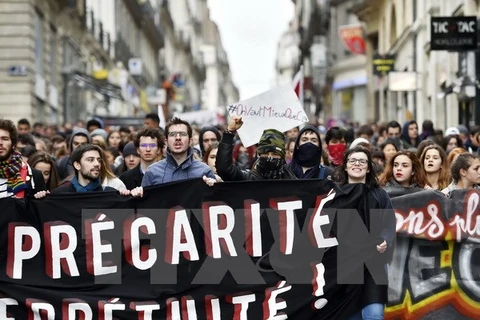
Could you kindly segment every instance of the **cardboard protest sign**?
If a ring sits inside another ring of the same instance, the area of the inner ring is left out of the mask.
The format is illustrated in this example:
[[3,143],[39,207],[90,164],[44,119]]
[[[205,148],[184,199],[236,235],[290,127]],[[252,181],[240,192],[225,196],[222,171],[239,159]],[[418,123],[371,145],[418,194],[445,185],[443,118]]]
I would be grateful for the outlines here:
[[291,84],[284,84],[274,88],[257,96],[227,106],[227,110],[230,116],[242,116],[243,120],[243,126],[237,131],[240,137],[244,146],[248,147],[257,143],[265,129],[276,129],[283,132],[305,123],[309,120]]

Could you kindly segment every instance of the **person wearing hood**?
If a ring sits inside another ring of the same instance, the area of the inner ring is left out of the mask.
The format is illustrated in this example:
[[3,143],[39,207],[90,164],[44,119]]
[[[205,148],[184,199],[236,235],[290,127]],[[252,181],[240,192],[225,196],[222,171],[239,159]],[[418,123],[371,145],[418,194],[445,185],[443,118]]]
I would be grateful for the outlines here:
[[[72,133],[69,140],[68,147],[71,154],[76,148],[82,145],[88,144],[92,141],[89,133],[86,129],[82,128],[76,128]],[[69,176],[75,173],[72,162],[70,156],[66,156],[58,160],[56,163],[60,180],[64,180]]]
[[402,129],[401,138],[402,141],[414,148],[417,148],[420,142],[420,140],[418,132],[418,125],[415,120],[412,120],[405,122]]
[[322,143],[319,131],[315,126],[307,125],[300,131],[296,140],[291,163],[289,164],[289,168],[295,175],[298,179],[324,179],[333,175],[333,170],[325,166],[320,163],[322,155]]
[[216,162],[217,174],[225,181],[238,181],[253,180],[276,179],[297,179],[291,170],[286,166],[285,157],[285,137],[283,133],[274,129],[270,129],[264,130],[257,147],[258,158],[253,165],[251,170],[242,170],[233,164],[232,154],[233,150],[234,139],[236,132],[243,124],[241,116],[234,116],[229,121],[226,132],[224,132],[217,154]]
[[216,127],[210,126],[204,126],[201,130],[199,136],[199,144],[202,155],[204,154],[206,150],[208,150],[211,145],[221,140],[221,136],[220,132]]

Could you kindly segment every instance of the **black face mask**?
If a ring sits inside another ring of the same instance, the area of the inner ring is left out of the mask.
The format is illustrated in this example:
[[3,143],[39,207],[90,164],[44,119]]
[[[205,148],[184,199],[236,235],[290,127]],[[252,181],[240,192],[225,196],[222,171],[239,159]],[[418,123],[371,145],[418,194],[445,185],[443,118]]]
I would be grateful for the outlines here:
[[281,179],[284,172],[283,167],[285,161],[283,158],[263,157],[259,157],[257,161],[255,169],[258,173],[262,175],[263,178],[268,179]]
[[297,163],[303,167],[312,167],[320,164],[321,154],[322,156],[322,150],[318,147],[312,143],[308,142],[303,144],[304,145],[299,146],[297,150],[295,150],[295,159]]
[[246,153],[242,153],[238,155],[236,163],[239,168],[243,170],[248,169],[249,167],[249,155]]

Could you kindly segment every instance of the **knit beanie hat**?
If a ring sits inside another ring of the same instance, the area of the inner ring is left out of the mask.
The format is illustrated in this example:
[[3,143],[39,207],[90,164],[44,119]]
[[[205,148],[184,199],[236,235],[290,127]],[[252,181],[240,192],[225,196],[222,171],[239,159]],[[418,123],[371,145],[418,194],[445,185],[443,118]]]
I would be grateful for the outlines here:
[[129,142],[124,146],[122,154],[124,158],[125,158],[130,155],[132,155],[139,156],[139,155],[133,141],[132,141],[130,142]]
[[258,154],[265,154],[271,152],[279,155],[283,158],[285,158],[285,147],[284,134],[277,130],[273,129],[266,129],[263,133],[258,144],[257,151]]
[[104,136],[103,137],[106,142],[107,140],[108,135],[107,132],[103,129],[101,129],[99,128],[94,130],[90,133],[90,137],[92,138],[98,135]]

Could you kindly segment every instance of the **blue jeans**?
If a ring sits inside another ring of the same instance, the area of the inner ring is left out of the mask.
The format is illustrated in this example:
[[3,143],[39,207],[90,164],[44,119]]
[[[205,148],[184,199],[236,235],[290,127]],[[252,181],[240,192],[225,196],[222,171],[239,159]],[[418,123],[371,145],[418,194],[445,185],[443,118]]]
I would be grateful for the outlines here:
[[379,303],[373,303],[364,307],[361,312],[360,312],[349,318],[349,320],[383,320],[384,318],[384,305]]

